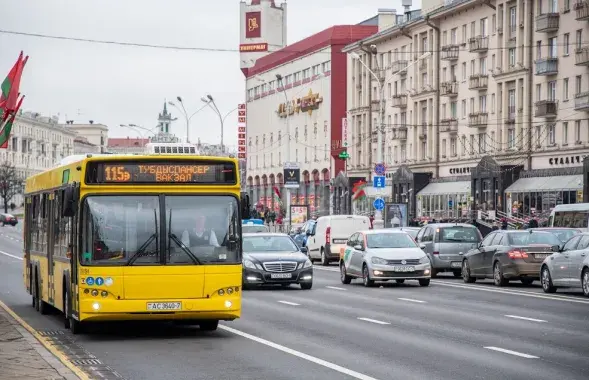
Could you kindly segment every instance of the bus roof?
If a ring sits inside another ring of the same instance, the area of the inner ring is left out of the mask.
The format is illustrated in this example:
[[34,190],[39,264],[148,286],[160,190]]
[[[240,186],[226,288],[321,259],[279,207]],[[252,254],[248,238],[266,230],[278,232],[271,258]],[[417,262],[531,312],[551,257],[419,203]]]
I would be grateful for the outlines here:
[[573,211],[589,211],[589,203],[578,203],[574,204],[568,204],[556,205],[552,211],[552,212]]

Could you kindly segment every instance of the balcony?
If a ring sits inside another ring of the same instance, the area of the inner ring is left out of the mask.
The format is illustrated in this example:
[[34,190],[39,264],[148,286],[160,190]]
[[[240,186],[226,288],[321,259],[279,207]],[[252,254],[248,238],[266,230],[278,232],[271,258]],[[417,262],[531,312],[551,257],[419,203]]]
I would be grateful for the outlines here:
[[451,117],[449,118],[445,118],[440,121],[440,132],[442,132],[457,133],[458,129],[458,121],[455,117]]
[[536,16],[536,27],[535,31],[542,33],[549,33],[553,32],[558,31],[559,27],[559,20],[560,16],[559,13],[547,13]]
[[574,8],[576,12],[576,20],[581,21],[589,20],[589,2],[587,1],[582,1],[580,0],[575,3]]
[[422,125],[420,129],[419,130],[419,139],[422,140],[426,139],[427,137],[427,129],[428,131],[427,125],[426,123],[422,123]]
[[582,47],[584,48],[579,48],[575,50],[575,64],[579,66],[589,66],[589,47]]
[[407,95],[405,94],[396,94],[392,96],[392,107],[399,108],[406,108],[407,106]]
[[427,61],[427,59],[422,59],[419,63],[419,70],[422,71],[426,71],[428,66]]
[[391,66],[392,71],[395,75],[396,74],[406,75],[407,73],[406,69],[408,65],[408,61],[406,60],[397,60],[399,61],[394,61]]
[[486,128],[488,124],[488,113],[486,112],[477,112],[475,113],[470,113],[469,115],[468,126],[472,128]]
[[575,95],[575,105],[574,109],[578,111],[589,111],[589,92],[583,92]]
[[458,83],[456,82],[442,82],[440,85],[440,95],[443,96],[453,97],[458,95]]
[[547,76],[554,75],[558,74],[558,57],[548,57],[546,58],[542,58],[535,61],[536,68],[535,75],[542,76]]
[[469,39],[469,52],[478,52],[480,53],[487,52],[489,48],[489,37],[487,36],[477,36]]
[[515,124],[516,118],[516,112],[515,107],[514,105],[510,105],[506,108],[508,109],[507,116],[506,120],[505,121],[506,124]]
[[488,88],[488,74],[479,74],[475,75],[471,75],[469,78],[469,89],[474,90],[487,90]]
[[558,102],[555,100],[543,100],[535,102],[535,107],[536,107],[534,116],[544,118],[556,118],[558,111]]
[[450,45],[446,45],[442,47],[441,51],[441,55],[440,59],[442,60],[451,61],[458,60],[460,47],[456,44],[452,44]]
[[401,127],[395,131],[395,133],[394,138],[400,140],[407,140],[407,131],[406,127]]

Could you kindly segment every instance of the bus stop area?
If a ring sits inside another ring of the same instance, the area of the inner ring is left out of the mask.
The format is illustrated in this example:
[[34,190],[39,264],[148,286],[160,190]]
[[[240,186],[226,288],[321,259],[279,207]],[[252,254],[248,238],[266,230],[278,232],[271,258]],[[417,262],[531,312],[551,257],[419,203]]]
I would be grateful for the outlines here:
[[27,379],[60,380],[77,380],[80,378],[66,367],[31,334],[4,309],[0,306],[0,379],[16,379],[23,380]]

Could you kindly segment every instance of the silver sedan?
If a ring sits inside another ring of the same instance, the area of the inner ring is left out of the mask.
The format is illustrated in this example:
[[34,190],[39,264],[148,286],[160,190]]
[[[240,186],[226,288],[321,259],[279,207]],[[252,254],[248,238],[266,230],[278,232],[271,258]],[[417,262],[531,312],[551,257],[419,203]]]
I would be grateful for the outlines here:
[[348,240],[346,245],[340,252],[340,272],[342,284],[349,284],[353,278],[362,278],[364,286],[370,287],[374,285],[375,281],[383,281],[396,280],[399,284],[407,280],[418,280],[421,286],[429,286],[431,277],[431,263],[426,254],[406,232],[393,230],[368,230],[354,233]]
[[540,272],[541,283],[545,293],[554,293],[559,288],[581,288],[585,296],[589,297],[589,233],[586,232],[570,238],[559,251],[547,257],[542,264]]

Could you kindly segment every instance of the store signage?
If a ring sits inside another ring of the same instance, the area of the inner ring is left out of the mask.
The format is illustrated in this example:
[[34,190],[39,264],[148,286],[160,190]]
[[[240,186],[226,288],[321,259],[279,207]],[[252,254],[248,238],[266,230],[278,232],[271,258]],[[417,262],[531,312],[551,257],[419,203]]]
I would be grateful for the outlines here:
[[310,115],[312,115],[313,110],[317,110],[319,108],[319,104],[323,102],[323,98],[318,93],[314,93],[310,89],[307,96],[292,100],[287,103],[281,103],[278,108],[278,113],[279,117],[284,118],[295,113],[306,112]]
[[469,167],[460,167],[458,168],[451,168],[449,169],[449,173],[453,175],[466,174],[471,174],[471,168]]
[[288,162],[284,164],[283,176],[284,180],[284,188],[299,188],[300,184],[300,165],[295,162]]
[[247,12],[245,16],[246,16],[245,34],[247,39],[254,38],[261,38],[261,12]]
[[564,156],[550,157],[549,160],[549,164],[554,166],[557,165],[578,164],[582,164],[584,159],[588,156],[586,155],[577,155],[573,156]]
[[346,147],[348,146],[348,122],[347,118],[342,118],[342,136],[343,146]]
[[249,44],[240,44],[240,52],[264,52],[268,51],[268,44],[266,43],[251,43]]
[[238,104],[238,148],[238,159],[246,159],[247,145],[247,138],[246,115],[247,113],[246,108],[246,104]]

